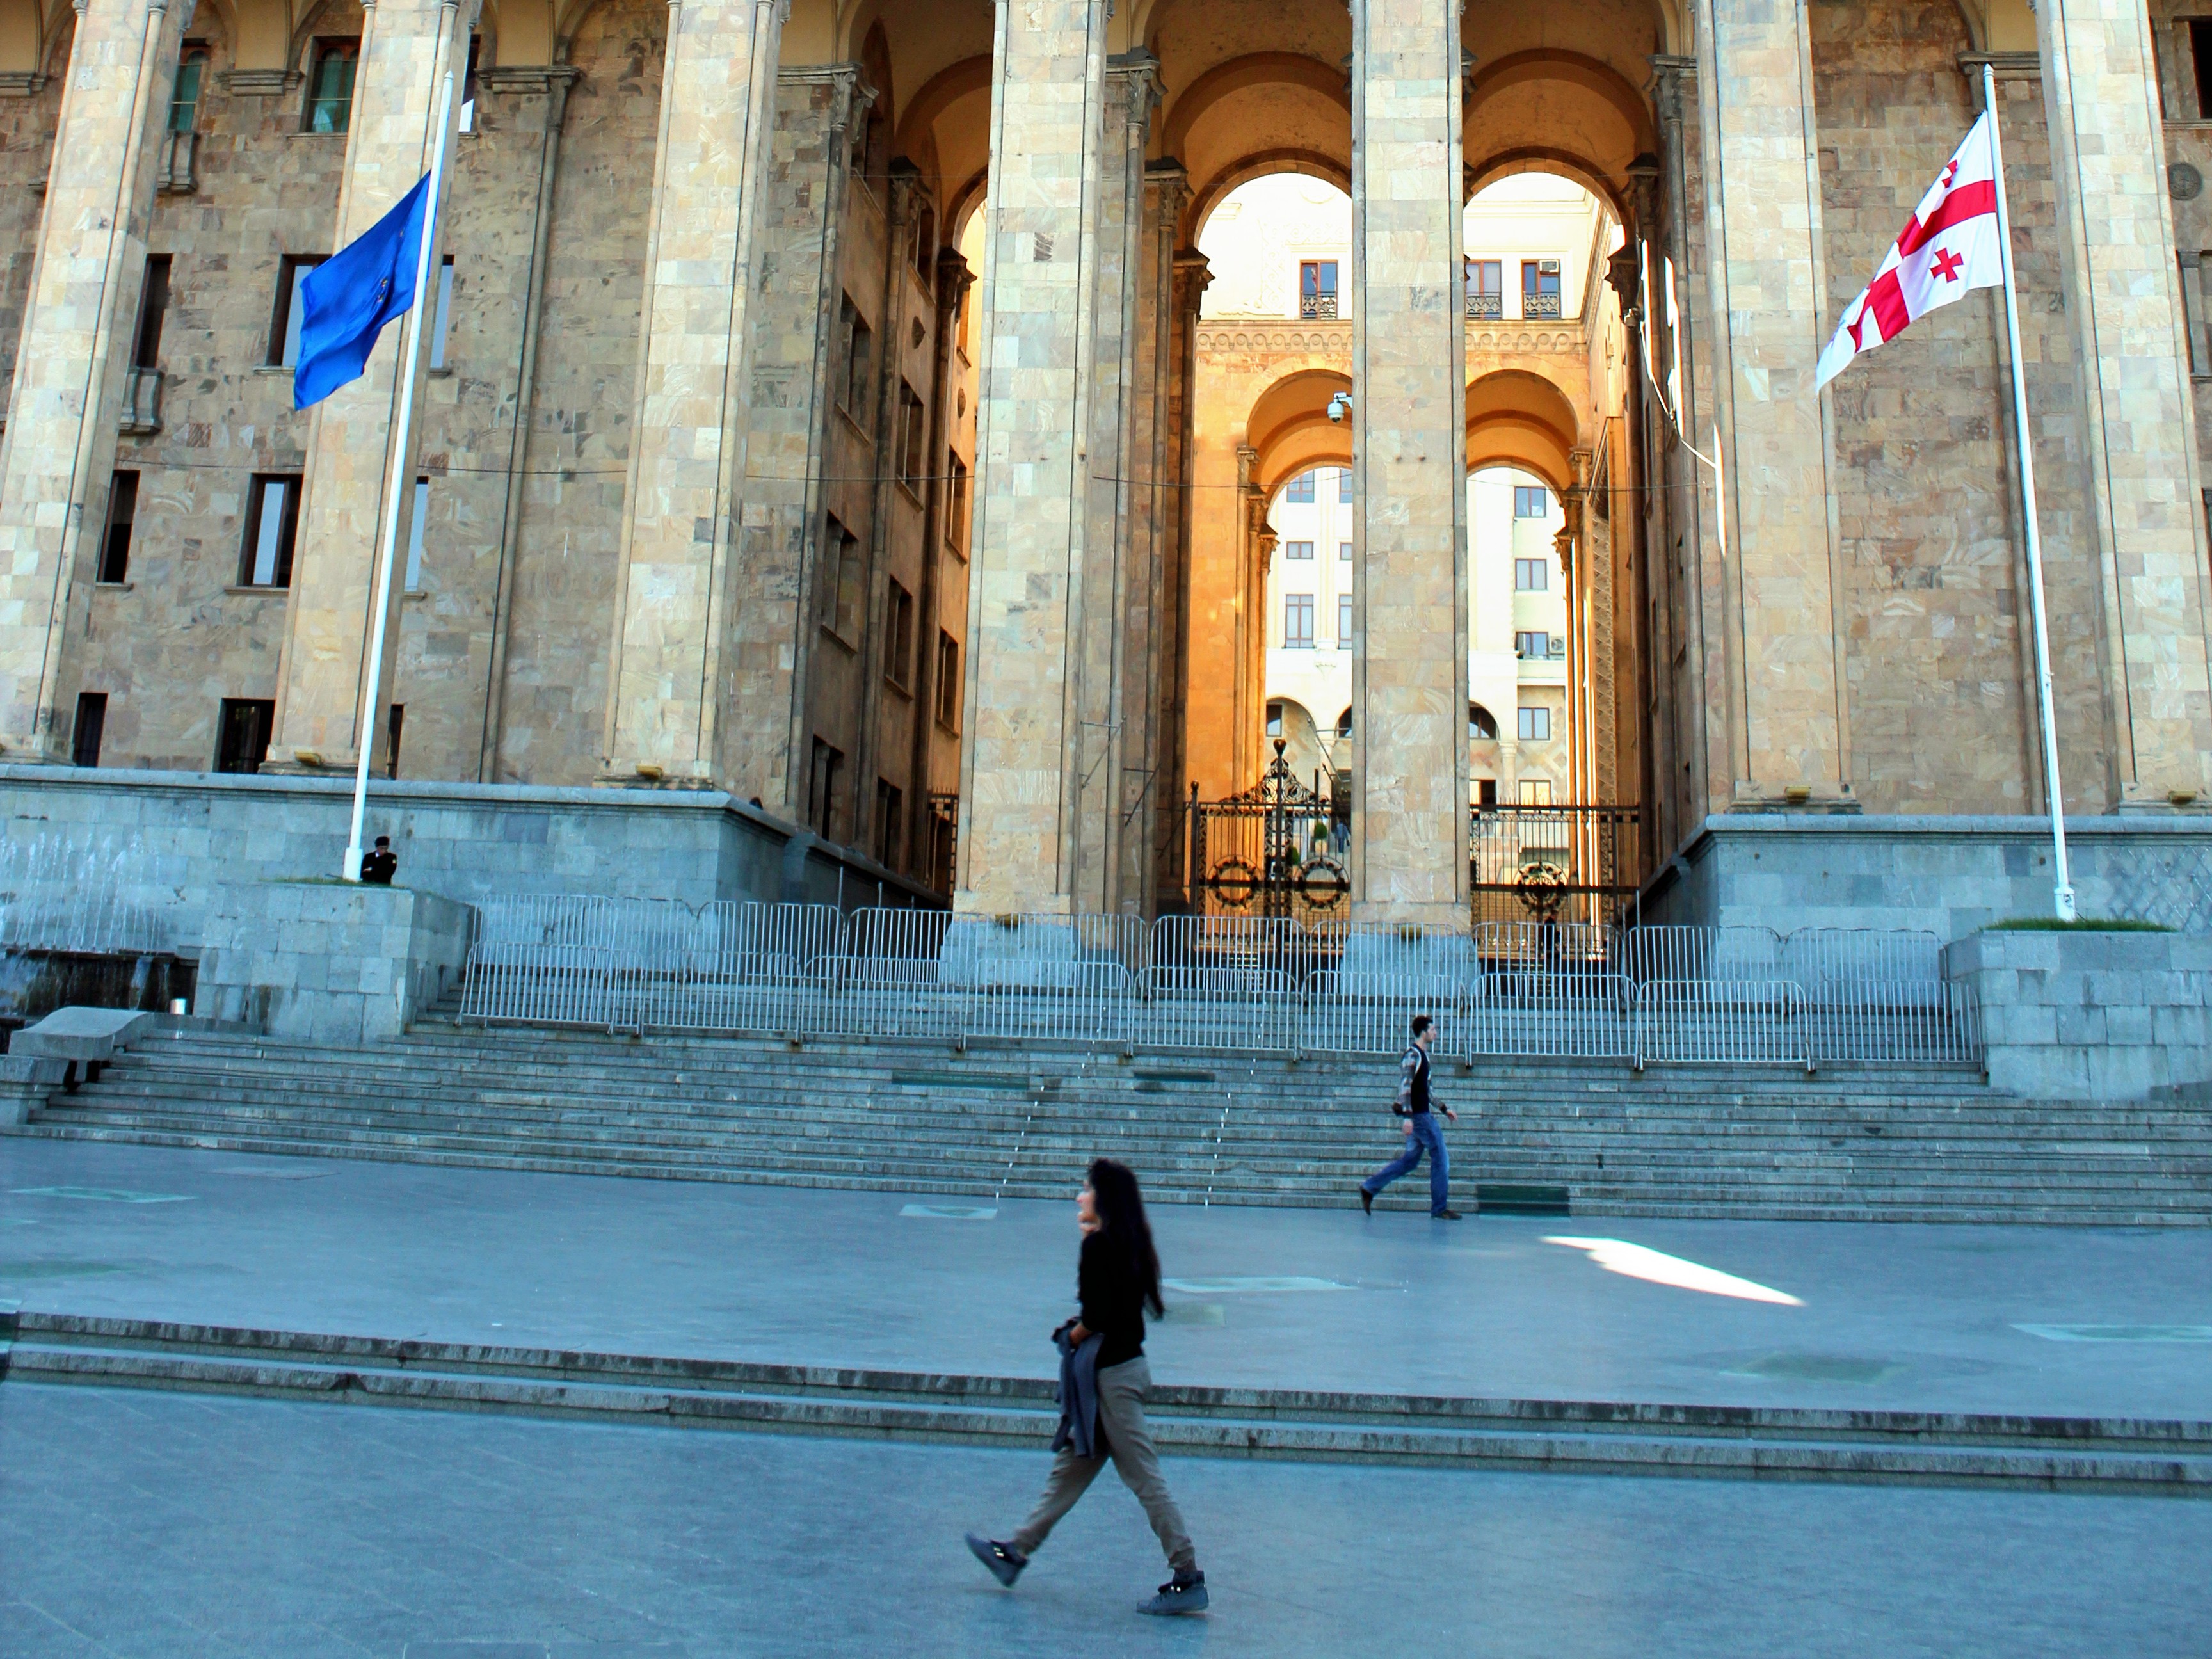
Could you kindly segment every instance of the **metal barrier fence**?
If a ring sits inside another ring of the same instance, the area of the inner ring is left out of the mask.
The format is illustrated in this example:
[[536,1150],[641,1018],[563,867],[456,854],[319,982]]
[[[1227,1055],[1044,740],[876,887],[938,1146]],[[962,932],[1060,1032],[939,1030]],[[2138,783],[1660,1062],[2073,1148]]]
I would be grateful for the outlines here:
[[690,908],[672,902],[552,896],[487,900],[464,992],[464,1020],[770,1034],[806,1038],[1072,1042],[1127,1048],[1388,1054],[1403,1048],[1412,1016],[1426,1012],[1442,1024],[1440,1053],[1462,1059],[1565,1057],[1629,1062],[1816,1066],[1822,1060],[1978,1062],[1984,1054],[1978,1012],[1963,987],[1945,981],[1933,933],[1818,929],[1780,936],[1767,929],[1491,922],[1464,936],[1386,927],[1251,916],[956,916],[937,911],[724,903]]

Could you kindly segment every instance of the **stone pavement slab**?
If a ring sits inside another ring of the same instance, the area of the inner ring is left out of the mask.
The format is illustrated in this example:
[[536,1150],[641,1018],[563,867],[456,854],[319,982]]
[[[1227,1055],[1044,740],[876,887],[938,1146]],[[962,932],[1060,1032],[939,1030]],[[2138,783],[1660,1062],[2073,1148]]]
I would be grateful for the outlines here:
[[1206,1655],[1216,1659],[2177,1659],[2205,1652],[2212,1504],[1931,1489],[1589,1478],[1176,1459],[1167,1468],[1215,1596],[1209,1618],[1161,1625],[1131,1610],[1164,1572],[1133,1498],[1103,1478],[1007,1595],[961,1548],[963,1528],[1006,1528],[1042,1482],[1045,1455],[782,1435],[693,1434],[438,1413],[372,1411],[140,1391],[0,1384],[0,1650],[14,1659],[806,1659],[850,1655],[1004,1659]]
[[[1344,1212],[1162,1207],[1153,1214],[1172,1307],[1148,1345],[1161,1382],[1545,1398],[2203,1418],[2212,1399],[2212,1231],[1485,1217],[1454,1224],[1402,1214],[1363,1218],[1349,1194]],[[0,1139],[0,1295],[35,1310],[675,1356],[1029,1376],[1050,1374],[1048,1334],[1072,1299],[1075,1237],[1071,1204],[975,1206],[882,1194],[484,1171]]]

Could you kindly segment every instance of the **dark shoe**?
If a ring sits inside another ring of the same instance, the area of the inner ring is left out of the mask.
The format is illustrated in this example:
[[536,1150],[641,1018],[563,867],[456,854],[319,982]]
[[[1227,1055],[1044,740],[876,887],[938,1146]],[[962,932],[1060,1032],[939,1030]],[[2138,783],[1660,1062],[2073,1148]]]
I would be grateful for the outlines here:
[[1028,1564],[1027,1558],[1014,1551],[1010,1545],[989,1540],[971,1533],[965,1535],[965,1541],[971,1551],[1003,1586],[1011,1588]]
[[1363,1185],[1358,1189],[1364,1212],[1371,1216],[1373,1199],[1373,1194]]
[[1449,1220],[1457,1220],[1462,1218],[1462,1213],[1449,1208],[1431,1212],[1432,1218]]
[[1209,1605],[1209,1598],[1202,1571],[1187,1573],[1179,1572],[1168,1583],[1160,1586],[1155,1596],[1140,1607],[1139,1611],[1147,1614],[1168,1616],[1192,1614],[1206,1611]]

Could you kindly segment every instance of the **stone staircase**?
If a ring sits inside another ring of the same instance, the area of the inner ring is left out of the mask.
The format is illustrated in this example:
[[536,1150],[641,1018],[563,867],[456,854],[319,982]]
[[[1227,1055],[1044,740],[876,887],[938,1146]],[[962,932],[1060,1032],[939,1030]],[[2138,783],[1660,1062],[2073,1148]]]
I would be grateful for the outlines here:
[[[187,1024],[137,1042],[73,1093],[56,1097],[16,1133],[270,1153],[402,1160],[530,1170],[882,1189],[975,1203],[1068,1194],[1091,1156],[1116,1155],[1138,1168],[1156,1201],[1348,1206],[1354,1182],[1397,1144],[1388,1110],[1395,1062],[1367,1055],[1324,1062],[1238,1054],[1127,1057],[1072,1047],[989,1048],[656,1036],[641,1039],[577,1030],[460,1027],[448,1014],[373,1051],[316,1047]],[[1451,1137],[1455,1194],[1495,1210],[1705,1218],[2185,1224],[2212,1223],[2212,1105],[2180,1100],[2112,1107],[2021,1101],[1990,1091],[1973,1067],[1650,1068],[1577,1060],[1438,1065],[1438,1093],[1462,1113]],[[1380,1201],[1401,1210],[1425,1206],[1425,1174],[1417,1173]]]

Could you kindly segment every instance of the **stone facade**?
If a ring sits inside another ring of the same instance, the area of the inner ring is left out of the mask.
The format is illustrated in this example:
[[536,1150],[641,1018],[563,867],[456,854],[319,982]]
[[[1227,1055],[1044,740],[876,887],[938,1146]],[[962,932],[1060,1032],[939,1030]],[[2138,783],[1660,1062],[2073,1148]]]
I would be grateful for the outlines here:
[[[2191,816],[2212,800],[2212,568],[2198,417],[2212,411],[2212,114],[2179,0],[2029,11],[2019,0],[1607,0],[1542,16],[1465,16],[1440,0],[333,0],[301,19],[268,0],[87,0],[0,29],[0,745],[9,761],[204,773],[219,763],[342,775],[364,741],[401,780],[505,788],[708,793],[928,884],[979,915],[1173,908],[1184,897],[1180,809],[1195,783],[1208,798],[1254,782],[1264,763],[1265,495],[1306,467],[1349,465],[1360,477],[1353,884],[1364,915],[1454,927],[1467,913],[1463,470],[1475,434],[1571,407],[1555,431],[1571,537],[1569,723],[1577,799],[1642,809],[1646,875],[1698,841],[1713,813],[2027,815],[2044,810],[2009,392],[1996,298],[1985,293],[1927,319],[1815,397],[1810,368],[1836,312],[1862,283],[1977,109],[1984,63],[1996,67],[2039,483],[2063,778],[2077,815]],[[326,256],[380,215],[426,162],[434,88],[449,71],[465,98],[441,251],[453,259],[441,362],[422,385],[406,501],[386,500],[398,330],[361,380],[308,415],[291,410],[282,325],[295,262]],[[1259,343],[1201,326],[1206,216],[1238,184],[1299,171],[1351,190],[1355,251],[1333,315]],[[1581,183],[1627,244],[1577,319],[1508,333],[1465,323],[1459,210],[1470,190],[1534,167]],[[375,549],[388,509],[410,504],[423,480],[418,577],[394,599],[378,708],[362,708]],[[269,484],[291,481],[297,543],[282,584],[246,556]],[[357,42],[343,118],[310,118]],[[1333,427],[1317,411],[1343,390],[1352,417]]]

